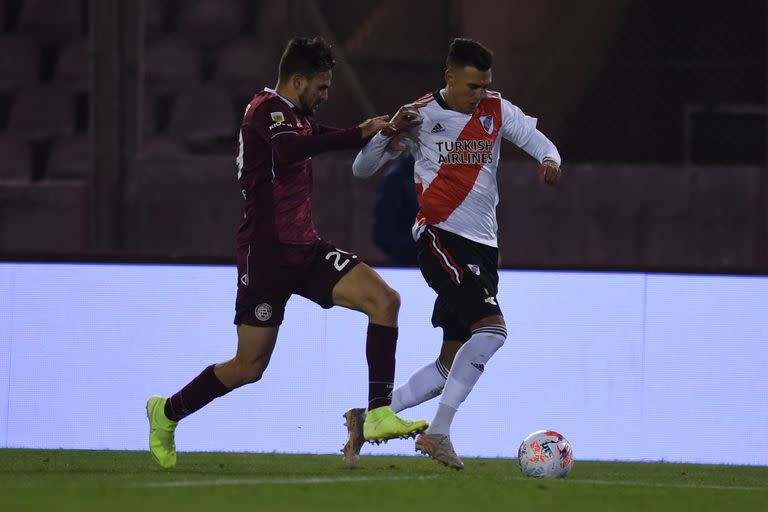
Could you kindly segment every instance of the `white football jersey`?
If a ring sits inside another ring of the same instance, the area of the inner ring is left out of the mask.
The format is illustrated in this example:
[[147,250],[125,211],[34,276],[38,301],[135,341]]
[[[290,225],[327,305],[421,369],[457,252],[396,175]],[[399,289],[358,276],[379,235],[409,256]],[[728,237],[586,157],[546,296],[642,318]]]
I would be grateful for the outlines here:
[[417,101],[428,103],[418,110],[424,119],[417,132],[420,143],[412,149],[415,160],[415,181],[420,207],[413,230],[416,240],[428,224],[486,245],[498,247],[496,209],[499,200],[496,174],[500,153],[500,143],[502,137],[522,147],[535,131],[537,120],[524,114],[520,109],[501,97],[499,93],[489,91],[472,114],[465,114],[450,109],[439,91],[426,96]]

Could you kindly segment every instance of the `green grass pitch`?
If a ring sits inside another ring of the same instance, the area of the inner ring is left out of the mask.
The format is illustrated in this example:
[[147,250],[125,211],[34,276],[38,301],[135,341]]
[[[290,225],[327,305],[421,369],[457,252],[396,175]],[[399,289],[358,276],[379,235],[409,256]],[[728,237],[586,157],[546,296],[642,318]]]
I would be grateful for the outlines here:
[[554,481],[523,478],[514,459],[465,459],[466,469],[457,473],[422,457],[363,456],[359,469],[344,469],[340,456],[224,453],[180,453],[177,468],[168,472],[156,466],[147,452],[0,449],[0,511],[130,511],[149,512],[171,510],[215,512],[233,510],[266,511],[449,511],[478,512],[487,510],[514,511],[604,511],[667,510],[768,511],[768,467],[696,465],[690,464],[593,462],[577,460],[569,479]]

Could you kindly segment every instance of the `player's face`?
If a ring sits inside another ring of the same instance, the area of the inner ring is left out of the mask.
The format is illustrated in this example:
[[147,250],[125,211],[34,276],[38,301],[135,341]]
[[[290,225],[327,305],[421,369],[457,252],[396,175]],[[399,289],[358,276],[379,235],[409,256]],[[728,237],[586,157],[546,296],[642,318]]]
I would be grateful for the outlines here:
[[299,107],[303,115],[313,115],[317,110],[320,105],[328,99],[329,89],[331,84],[332,74],[331,70],[314,74],[311,79],[304,80],[305,83],[303,89],[299,94]]
[[481,71],[474,67],[468,66],[461,68],[451,68],[446,71],[446,82],[452,102],[451,107],[462,113],[471,114],[476,108],[482,99],[486,97],[488,88],[492,82],[491,70]]

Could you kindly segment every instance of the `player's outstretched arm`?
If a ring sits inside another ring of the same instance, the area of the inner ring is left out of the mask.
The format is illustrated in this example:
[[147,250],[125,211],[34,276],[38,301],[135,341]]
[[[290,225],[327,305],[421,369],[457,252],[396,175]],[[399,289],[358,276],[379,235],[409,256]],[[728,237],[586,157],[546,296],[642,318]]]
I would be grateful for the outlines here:
[[271,136],[269,140],[278,159],[285,162],[300,161],[318,154],[332,150],[353,149],[360,148],[369,137],[381,130],[390,126],[387,116],[380,116],[365,121],[355,128],[325,130],[321,134],[301,135],[292,131],[282,132]]
[[382,133],[377,133],[360,151],[357,155],[352,166],[354,176],[364,178],[370,177],[400,155],[401,151],[394,151],[387,149],[391,139]]
[[413,152],[418,146],[419,140],[418,135],[412,132],[405,131],[403,132],[397,132],[393,137],[387,137],[382,131],[374,137],[358,154],[353,164],[353,174],[357,177],[366,178],[375,174],[386,167],[392,161],[398,158],[403,152],[408,151]]
[[357,155],[353,164],[353,174],[358,177],[366,178],[375,174],[403,152],[408,149],[408,142],[405,138],[413,140],[415,137],[408,132],[418,127],[422,122],[422,118],[418,111],[419,104],[409,104],[401,107],[386,127],[380,130]]
[[269,141],[278,160],[285,162],[301,161],[321,153],[334,150],[350,149],[359,148],[364,140],[359,127],[356,127],[314,136],[301,135],[293,132],[284,132],[274,135]]

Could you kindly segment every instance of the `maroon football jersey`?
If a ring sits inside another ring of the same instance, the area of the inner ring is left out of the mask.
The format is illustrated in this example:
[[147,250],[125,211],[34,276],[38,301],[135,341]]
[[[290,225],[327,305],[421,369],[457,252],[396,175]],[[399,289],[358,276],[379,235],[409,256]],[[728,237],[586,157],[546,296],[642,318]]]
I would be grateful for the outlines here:
[[312,220],[312,177],[311,156],[332,149],[360,148],[367,142],[361,138],[361,128],[339,129],[318,125],[310,117],[300,114],[291,102],[269,88],[255,95],[246,109],[242,123],[237,152],[238,179],[245,202],[244,218],[237,235],[238,247],[252,243],[267,244],[277,243],[306,245],[317,242],[319,238]]

